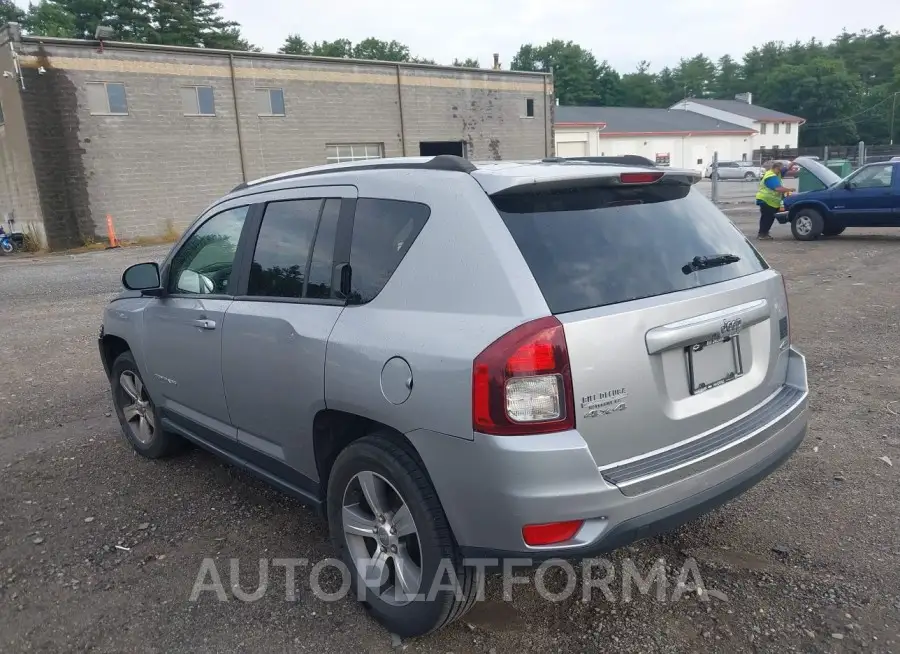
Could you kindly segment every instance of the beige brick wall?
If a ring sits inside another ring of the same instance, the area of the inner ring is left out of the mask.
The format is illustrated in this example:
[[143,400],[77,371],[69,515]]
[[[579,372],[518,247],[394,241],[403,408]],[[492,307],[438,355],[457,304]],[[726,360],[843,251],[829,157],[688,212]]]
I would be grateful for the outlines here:
[[[81,230],[105,234],[105,214],[113,215],[119,238],[161,235],[168,221],[183,229],[205,206],[243,180],[230,62],[228,55],[181,50],[108,48],[100,54],[95,45],[25,42],[21,44],[26,80],[35,79],[34,106],[45,95],[54,95],[60,104],[68,104],[64,94],[73,94],[74,117],[59,117],[66,124],[59,147],[71,152],[66,176],[87,187],[89,221],[81,220]],[[326,162],[326,144],[381,143],[387,156],[401,156],[405,139],[407,155],[419,155],[419,141],[465,141],[470,159],[540,158],[551,151],[551,131],[544,114],[552,109],[550,81],[545,76],[401,66],[400,74],[403,114],[402,134],[396,67],[392,65],[239,54],[233,57],[245,168],[249,179]],[[128,116],[96,116],[89,113],[86,85],[91,81],[124,82],[129,110]],[[180,88],[192,85],[214,87],[215,117],[184,116]],[[283,88],[285,100],[285,117],[257,116],[256,87]],[[526,98],[534,98],[535,117],[525,118]],[[53,75],[38,76],[35,70],[43,64]],[[30,124],[32,132],[42,127]]]

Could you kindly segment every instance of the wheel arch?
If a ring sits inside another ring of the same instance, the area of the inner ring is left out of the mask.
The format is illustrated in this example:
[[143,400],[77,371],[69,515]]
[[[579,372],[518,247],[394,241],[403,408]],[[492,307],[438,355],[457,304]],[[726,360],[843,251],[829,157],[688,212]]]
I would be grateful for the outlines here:
[[833,217],[832,214],[828,208],[823,202],[814,200],[804,200],[793,204],[789,209],[789,217],[792,221],[799,211],[806,209],[813,209],[819,212],[823,218],[827,220]]
[[111,373],[113,364],[118,357],[123,353],[132,349],[128,342],[122,337],[112,334],[104,334],[101,338],[100,343],[101,359],[107,378]]
[[313,448],[321,495],[325,499],[330,475],[335,461],[340,453],[354,442],[375,432],[379,432],[385,435],[393,442],[407,451],[421,467],[423,473],[431,480],[422,458],[417,449],[406,435],[390,425],[356,414],[330,409],[322,409],[316,415],[313,422]]

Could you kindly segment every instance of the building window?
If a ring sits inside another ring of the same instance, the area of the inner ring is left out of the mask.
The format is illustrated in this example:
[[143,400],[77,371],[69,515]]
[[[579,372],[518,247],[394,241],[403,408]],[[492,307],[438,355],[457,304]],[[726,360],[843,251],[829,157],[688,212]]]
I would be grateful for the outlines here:
[[533,118],[535,114],[534,113],[534,99],[528,98],[526,101],[526,117]]
[[760,134],[764,136],[767,132],[767,124],[765,123],[761,123],[760,126]]
[[258,112],[258,116],[285,116],[285,106],[284,93],[283,89],[267,88],[257,88],[256,93]]
[[209,86],[191,86],[181,88],[181,94],[184,114],[187,116],[215,116],[214,97],[213,88]]
[[785,126],[785,134],[790,134],[791,132],[791,123],[786,123]]
[[128,115],[128,110],[125,87],[124,83],[102,82],[88,82],[87,87],[87,93],[89,110],[92,115]]
[[337,144],[333,145],[326,145],[326,159],[328,163],[336,163],[374,159],[378,159],[383,157],[383,148],[381,144]]
[[774,123],[773,127],[774,127],[773,133],[775,134],[779,134],[780,130],[780,124],[778,123]]

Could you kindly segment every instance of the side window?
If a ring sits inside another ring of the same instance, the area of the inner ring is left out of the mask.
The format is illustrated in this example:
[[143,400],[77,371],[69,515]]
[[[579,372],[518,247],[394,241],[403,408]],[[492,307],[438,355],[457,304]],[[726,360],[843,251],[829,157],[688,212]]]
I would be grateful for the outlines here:
[[423,204],[403,201],[360,198],[357,202],[351,245],[350,263],[352,272],[349,304],[364,304],[374,299],[381,291],[395,271],[425,224],[430,214],[429,206]]
[[851,186],[855,188],[887,188],[891,186],[893,165],[887,165],[883,166],[870,166],[859,171],[855,176],[850,179]]
[[209,219],[194,232],[174,257],[168,276],[168,292],[178,294],[223,294],[227,293],[235,256],[242,228],[249,208],[245,206],[230,209],[215,215]]
[[301,298],[310,260],[310,253],[323,204],[320,198],[271,202],[266,206],[251,265],[248,289],[248,295],[255,296],[291,298],[297,299]]

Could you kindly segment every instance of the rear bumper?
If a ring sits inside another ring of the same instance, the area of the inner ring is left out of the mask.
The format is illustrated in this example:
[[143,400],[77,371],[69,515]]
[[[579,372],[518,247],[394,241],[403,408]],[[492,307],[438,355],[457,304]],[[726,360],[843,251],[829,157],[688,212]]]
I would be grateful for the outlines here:
[[[516,437],[491,437],[478,434],[473,442],[420,430],[408,434],[426,465],[464,556],[471,558],[576,558],[593,556],[664,531],[668,531],[719,506],[755,485],[785,462],[805,438],[808,418],[805,358],[793,349],[790,354],[788,384],[802,391],[789,408],[756,431],[749,449],[735,448],[735,456],[714,456],[707,467],[690,466],[688,475],[656,488],[628,496],[602,476],[578,431],[542,436]],[[586,523],[571,541],[547,548],[527,547],[521,536],[522,525],[583,519]]]

